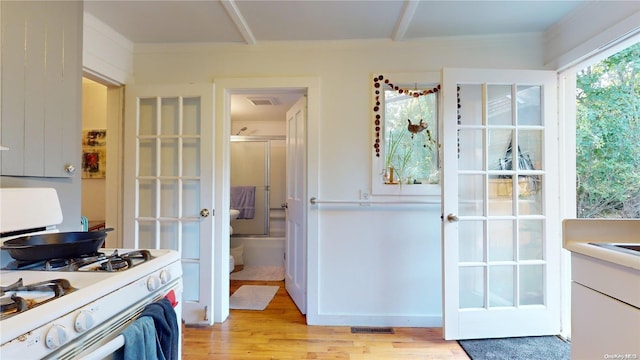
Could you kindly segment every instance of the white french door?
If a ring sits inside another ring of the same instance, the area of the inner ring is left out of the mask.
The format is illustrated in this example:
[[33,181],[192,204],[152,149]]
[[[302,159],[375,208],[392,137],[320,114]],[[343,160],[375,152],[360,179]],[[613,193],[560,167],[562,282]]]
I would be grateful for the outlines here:
[[125,128],[125,141],[124,232],[123,243],[125,248],[160,249],[174,249],[180,253],[183,270],[183,320],[188,324],[212,324],[213,296],[212,292],[213,230],[213,84],[198,84],[192,85],[158,86],[133,86],[127,88]]
[[443,250],[444,335],[446,339],[465,339],[560,334],[560,258],[561,248],[558,189],[557,88],[557,73],[544,71],[444,69],[442,82],[443,98],[443,181],[442,198],[443,220],[442,224]]
[[286,142],[286,171],[287,175],[286,194],[286,243],[285,276],[285,287],[301,313],[306,314],[307,296],[307,253],[306,220],[307,209],[306,198],[306,167],[306,125],[307,97],[303,96],[287,111],[286,120],[287,137]]

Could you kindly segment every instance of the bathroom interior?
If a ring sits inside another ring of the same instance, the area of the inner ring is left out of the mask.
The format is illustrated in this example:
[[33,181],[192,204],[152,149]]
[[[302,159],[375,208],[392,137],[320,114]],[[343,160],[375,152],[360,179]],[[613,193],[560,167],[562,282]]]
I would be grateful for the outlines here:
[[285,90],[280,92],[241,94],[232,94],[231,99],[230,170],[230,220],[230,271],[233,280],[233,274],[248,268],[269,267],[267,268],[281,267],[284,275],[284,262],[286,231],[285,221],[286,185],[286,112],[303,94],[297,91]]

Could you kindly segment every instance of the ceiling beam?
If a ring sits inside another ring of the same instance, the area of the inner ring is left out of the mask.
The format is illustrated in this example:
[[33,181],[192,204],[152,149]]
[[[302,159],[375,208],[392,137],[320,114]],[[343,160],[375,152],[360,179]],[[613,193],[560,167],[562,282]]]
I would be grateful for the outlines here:
[[399,41],[403,40],[407,30],[412,20],[419,3],[419,0],[405,0],[402,11],[391,36],[394,41]]
[[243,17],[234,0],[220,0],[223,6],[234,23],[237,29],[240,33],[244,40],[248,45],[256,45],[256,40],[250,28]]

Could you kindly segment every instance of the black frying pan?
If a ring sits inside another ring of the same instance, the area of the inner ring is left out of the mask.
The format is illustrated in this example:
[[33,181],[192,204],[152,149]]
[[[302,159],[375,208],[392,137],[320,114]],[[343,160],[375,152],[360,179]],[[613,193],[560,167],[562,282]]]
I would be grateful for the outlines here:
[[107,235],[106,232],[114,230],[111,228],[88,232],[65,232],[25,236],[8,240],[6,240],[1,248],[8,251],[9,255],[16,260],[25,261],[37,261],[53,259],[66,259],[94,253],[102,246]]

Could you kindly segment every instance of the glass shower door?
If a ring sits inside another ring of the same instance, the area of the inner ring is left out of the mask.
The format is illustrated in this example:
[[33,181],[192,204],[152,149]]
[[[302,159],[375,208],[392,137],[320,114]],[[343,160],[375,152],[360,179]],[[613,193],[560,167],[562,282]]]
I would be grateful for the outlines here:
[[[253,140],[233,141],[230,143],[231,155],[231,171],[230,178],[232,187],[237,186],[246,186],[255,187],[255,200],[254,204],[255,212],[253,216],[249,217],[243,217],[242,212],[239,218],[233,222],[233,234],[252,235],[269,235],[269,195],[270,191],[269,174],[269,142],[265,140]],[[234,207],[233,191],[232,190],[231,208]]]

